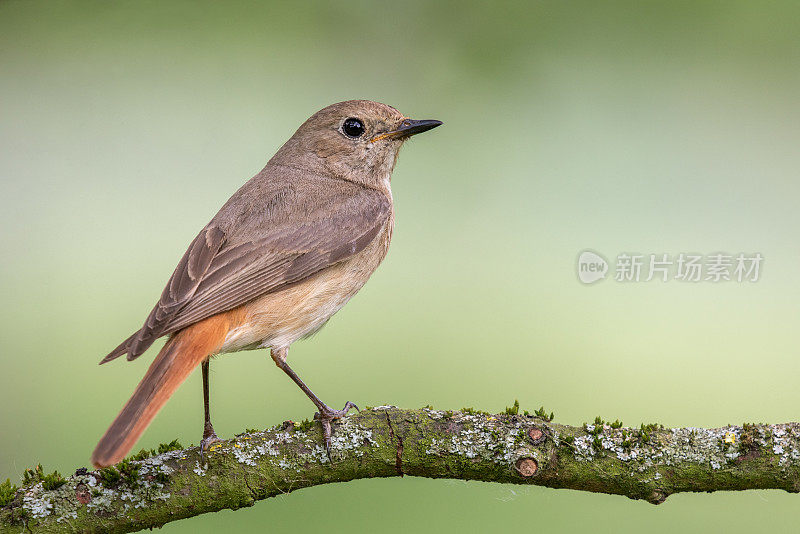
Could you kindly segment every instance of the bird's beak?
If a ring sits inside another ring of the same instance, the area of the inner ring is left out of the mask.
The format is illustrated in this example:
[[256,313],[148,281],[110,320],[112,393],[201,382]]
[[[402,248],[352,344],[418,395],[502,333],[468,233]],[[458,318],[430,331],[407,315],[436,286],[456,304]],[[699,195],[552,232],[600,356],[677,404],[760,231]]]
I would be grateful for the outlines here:
[[421,120],[405,119],[398,128],[392,131],[380,134],[372,139],[371,142],[375,142],[382,139],[391,138],[395,138],[404,139],[419,133],[425,132],[443,124],[441,121],[435,120]]

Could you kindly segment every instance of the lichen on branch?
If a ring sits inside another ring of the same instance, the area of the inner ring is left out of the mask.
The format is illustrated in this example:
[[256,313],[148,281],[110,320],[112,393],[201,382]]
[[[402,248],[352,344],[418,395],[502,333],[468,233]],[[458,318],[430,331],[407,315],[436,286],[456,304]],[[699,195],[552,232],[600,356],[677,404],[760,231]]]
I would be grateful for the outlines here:
[[375,407],[343,419],[335,425],[332,443],[332,462],[327,458],[319,425],[287,422],[265,431],[250,431],[212,446],[202,458],[197,447],[182,449],[175,441],[158,451],[144,451],[110,469],[95,471],[80,469],[68,477],[45,475],[40,467],[31,471],[21,490],[6,482],[0,492],[0,533],[19,532],[22,527],[32,532],[130,532],[213,511],[252,506],[256,501],[305,487],[364,478],[406,475],[535,485],[617,494],[658,504],[677,492],[758,489],[778,489],[800,492],[800,424],[792,423],[770,425],[750,424],[713,429],[688,428],[667,429],[655,424],[626,429],[619,420],[608,424],[598,417],[593,423],[575,426],[557,424],[541,408],[533,415],[519,413],[518,404],[494,416],[471,408],[460,411],[404,410],[389,406]]

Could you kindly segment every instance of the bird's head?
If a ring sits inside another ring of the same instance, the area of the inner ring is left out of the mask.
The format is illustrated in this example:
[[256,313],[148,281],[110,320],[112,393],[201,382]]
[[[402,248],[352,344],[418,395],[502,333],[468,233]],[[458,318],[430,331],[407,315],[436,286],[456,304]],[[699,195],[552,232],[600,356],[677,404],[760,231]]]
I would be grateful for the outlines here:
[[443,123],[436,120],[414,120],[406,117],[393,107],[377,102],[362,100],[353,100],[330,105],[311,116],[297,131],[276,156],[281,158],[279,163],[288,165],[297,164],[312,170],[317,167],[328,175],[373,186],[388,185],[398,152],[404,141],[413,135],[435,128]]

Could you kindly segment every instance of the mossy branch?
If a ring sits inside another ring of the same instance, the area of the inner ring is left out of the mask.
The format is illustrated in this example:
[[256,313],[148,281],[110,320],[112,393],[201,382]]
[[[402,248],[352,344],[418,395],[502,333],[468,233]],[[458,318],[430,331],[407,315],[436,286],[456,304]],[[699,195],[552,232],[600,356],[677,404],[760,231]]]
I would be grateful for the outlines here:
[[334,427],[332,463],[327,458],[318,424],[285,424],[267,431],[246,433],[212,446],[203,465],[198,448],[174,450],[148,458],[128,459],[112,471],[93,472],[81,469],[61,483],[33,470],[26,486],[15,492],[5,489],[6,503],[0,509],[0,532],[130,532],[205,513],[254,505],[256,501],[305,487],[364,478],[405,475],[547,486],[623,495],[657,504],[677,492],[758,489],[777,489],[800,492],[800,423],[732,426],[718,429],[666,429],[655,424],[625,429],[620,422],[606,423],[599,419],[579,427],[555,424],[542,409],[534,415],[519,415],[518,405],[497,416],[470,409],[450,413],[431,409],[403,410],[392,407],[376,407],[345,418]]

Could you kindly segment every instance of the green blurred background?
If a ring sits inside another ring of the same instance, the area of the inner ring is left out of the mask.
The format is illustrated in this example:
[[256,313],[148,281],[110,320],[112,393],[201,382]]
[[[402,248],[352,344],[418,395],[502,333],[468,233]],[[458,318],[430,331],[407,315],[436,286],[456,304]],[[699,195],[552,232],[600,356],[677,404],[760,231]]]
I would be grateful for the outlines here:
[[[518,398],[526,410],[544,405],[561,422],[579,424],[600,415],[632,425],[655,421],[671,426],[720,426],[730,423],[797,420],[799,401],[800,248],[797,244],[800,147],[800,4],[793,2],[620,2],[436,3],[84,2],[0,0],[0,181],[0,475],[14,478],[37,461],[65,472],[85,464],[97,440],[132,391],[153,356],[99,367],[96,362],[142,322],[188,243],[223,203],[317,108],[357,97],[384,101],[413,117],[441,119],[446,125],[407,144],[393,177],[397,222],[390,256],[363,290],[314,340],[294,345],[290,361],[321,397],[336,407],[349,398],[359,404],[500,410]],[[251,509],[208,515],[168,525],[164,532],[270,531],[283,532],[558,530],[590,529],[594,532],[797,531],[799,497],[775,491],[672,496],[662,507],[606,495],[408,477],[317,487],[260,503]],[[214,422],[221,436],[312,415],[312,405],[260,350],[215,359],[212,382]],[[758,283],[578,283],[573,262],[585,247],[604,253],[760,252],[765,259]],[[201,430],[201,387],[198,372],[179,390],[139,443],[147,448],[176,437],[196,444]]]

